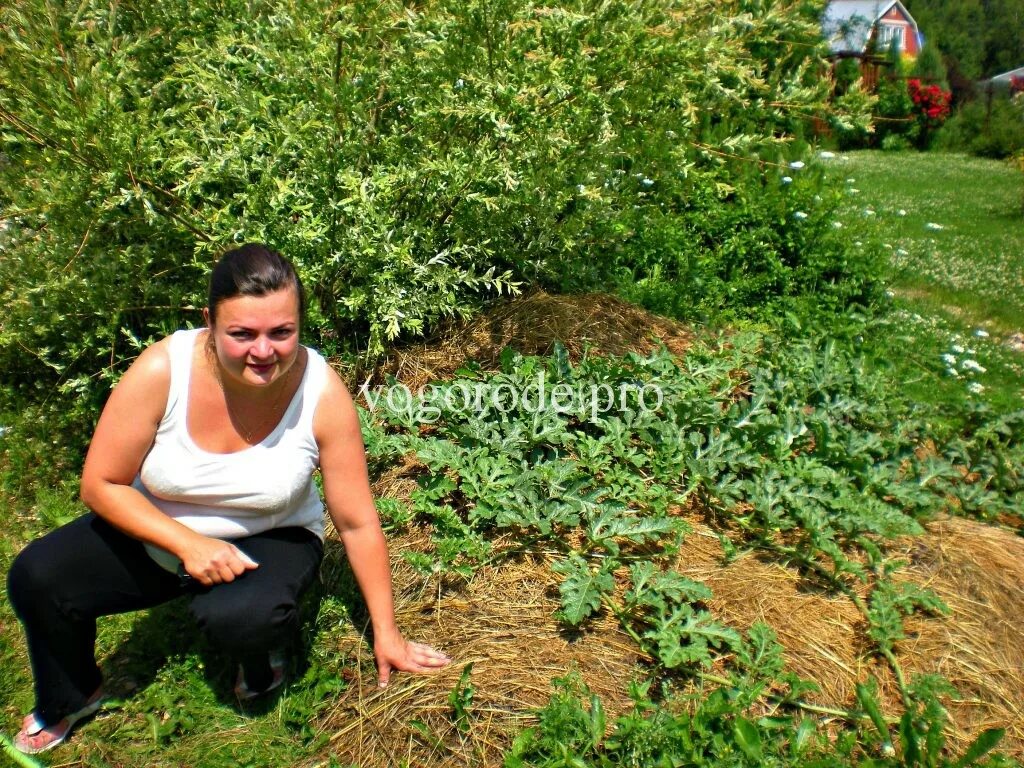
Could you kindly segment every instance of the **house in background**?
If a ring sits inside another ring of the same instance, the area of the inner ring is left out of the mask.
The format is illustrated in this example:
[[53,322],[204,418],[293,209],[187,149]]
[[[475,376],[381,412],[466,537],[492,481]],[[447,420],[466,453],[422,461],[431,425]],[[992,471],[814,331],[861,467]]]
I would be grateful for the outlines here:
[[895,43],[902,56],[913,58],[919,53],[924,41],[916,22],[900,0],[829,0],[822,18],[823,35],[830,45],[830,56],[833,62],[849,58],[860,59],[862,76],[866,87],[872,90],[877,82],[878,71]]

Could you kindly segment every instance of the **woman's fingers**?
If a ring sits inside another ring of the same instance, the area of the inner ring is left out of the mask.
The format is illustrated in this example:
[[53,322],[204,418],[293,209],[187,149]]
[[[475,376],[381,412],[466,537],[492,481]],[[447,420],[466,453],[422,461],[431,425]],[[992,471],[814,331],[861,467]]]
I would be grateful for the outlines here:
[[430,669],[434,669],[443,667],[450,663],[451,659],[445,654],[428,645],[417,643],[410,643],[411,648],[414,661],[421,666]]

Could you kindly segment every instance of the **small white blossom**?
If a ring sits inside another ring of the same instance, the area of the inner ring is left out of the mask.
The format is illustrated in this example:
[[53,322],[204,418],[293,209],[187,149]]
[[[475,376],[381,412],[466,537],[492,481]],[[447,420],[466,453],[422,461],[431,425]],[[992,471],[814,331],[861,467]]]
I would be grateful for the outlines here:
[[808,214],[802,211],[796,211],[793,215],[794,218],[798,220],[803,220],[808,218]]
[[892,299],[896,296],[895,295],[894,291],[887,289],[884,294],[885,295],[887,299]]
[[952,366],[956,364],[957,360],[953,354],[946,353],[941,356],[941,358],[947,365]]
[[989,338],[989,333],[982,329],[976,329],[974,332],[974,336],[978,338]]
[[978,373],[985,373],[987,369],[982,366],[972,359],[966,359],[961,364],[961,369],[967,370]]
[[946,368],[946,374],[953,378],[960,378],[960,374],[956,370],[952,368]]
[[836,229],[840,229],[843,227],[843,223],[840,221],[833,221],[832,223],[832,227]]
[[896,212],[898,216],[903,217],[907,215],[907,213],[905,209],[900,209]]
[[650,187],[654,185],[654,181],[651,179],[646,177],[641,180],[641,184],[646,187]]
[[854,246],[856,247],[860,247],[863,245],[862,241],[861,241],[857,240],[859,241],[854,241]]
[[463,79],[459,77],[453,86],[457,89],[461,89],[464,87],[465,83]]
[[805,165],[804,162],[798,160],[789,163],[789,166],[791,169],[798,170],[802,169]]
[[863,210],[863,215],[867,217],[873,216],[875,215],[875,211],[871,208],[867,208]]
[[985,388],[982,384],[978,382],[973,381],[967,384],[968,391],[974,394],[981,394]]
[[791,177],[787,175],[781,178],[781,182],[784,184],[788,184],[792,182],[793,181],[792,177]]
[[951,350],[955,353],[960,354],[964,353],[965,349],[962,345],[955,344],[951,346]]
[[851,187],[847,189],[847,193],[851,195],[855,195],[859,194],[860,190],[856,188]]
[[828,151],[821,151],[818,156],[823,159],[831,159],[835,157],[835,153]]
[[940,231],[944,229],[944,226],[940,224],[932,222],[925,223],[925,229],[932,231]]
[[896,250],[896,254],[900,256],[905,256],[909,255],[909,253],[906,249],[900,248]]
[[582,184],[578,184],[576,189],[579,194],[584,194],[586,190],[586,186]]

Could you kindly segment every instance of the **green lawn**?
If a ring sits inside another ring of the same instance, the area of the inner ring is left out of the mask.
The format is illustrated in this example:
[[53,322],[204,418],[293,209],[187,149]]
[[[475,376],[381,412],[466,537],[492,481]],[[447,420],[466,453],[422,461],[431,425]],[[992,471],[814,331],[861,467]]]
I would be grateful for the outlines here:
[[896,274],[895,290],[912,305],[924,310],[935,310],[1000,335],[1024,331],[1024,175],[1006,163],[954,154],[873,151],[850,153],[832,161],[830,173],[843,176],[850,202],[849,215],[865,215],[864,210],[872,209],[884,240],[890,247]]
[[845,189],[845,204],[840,215],[852,231],[863,232],[866,223],[891,257],[893,272],[891,290],[896,309],[882,325],[883,338],[871,339],[875,354],[892,367],[893,377],[902,383],[910,395],[930,402],[954,404],[967,398],[986,403],[1001,411],[1019,410],[1024,398],[1024,353],[1011,347],[1014,335],[1024,331],[1024,175],[1005,163],[959,155],[935,153],[863,151],[840,154],[823,162],[826,173]]

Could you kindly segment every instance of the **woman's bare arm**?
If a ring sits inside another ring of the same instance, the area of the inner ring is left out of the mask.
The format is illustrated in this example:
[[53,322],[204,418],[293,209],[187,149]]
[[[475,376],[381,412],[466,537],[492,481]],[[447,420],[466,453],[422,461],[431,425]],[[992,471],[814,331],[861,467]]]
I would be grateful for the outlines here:
[[392,669],[416,672],[429,672],[449,664],[449,658],[426,645],[405,641],[395,623],[390,563],[387,547],[370,491],[364,448],[356,409],[345,386],[333,371],[329,371],[327,384],[316,409],[314,429],[320,452],[320,463],[328,512],[342,540],[355,577],[369,609],[374,636],[374,648],[381,686],[387,685]]

